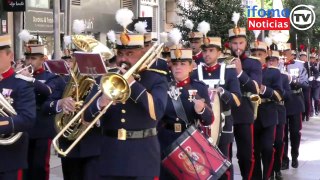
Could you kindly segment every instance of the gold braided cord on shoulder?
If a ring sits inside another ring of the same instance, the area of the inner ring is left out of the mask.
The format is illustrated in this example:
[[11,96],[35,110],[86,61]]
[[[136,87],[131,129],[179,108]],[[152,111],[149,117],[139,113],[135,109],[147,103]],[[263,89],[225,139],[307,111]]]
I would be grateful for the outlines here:
[[167,75],[167,72],[162,70],[154,69],[153,68],[150,68],[146,70],[149,71],[156,72],[160,74]]

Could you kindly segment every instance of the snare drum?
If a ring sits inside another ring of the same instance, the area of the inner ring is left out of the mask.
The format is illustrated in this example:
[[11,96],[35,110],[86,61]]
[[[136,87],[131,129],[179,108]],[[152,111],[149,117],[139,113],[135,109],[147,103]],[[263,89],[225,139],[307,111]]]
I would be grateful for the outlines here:
[[227,159],[220,151],[217,147],[212,145],[194,126],[191,126],[181,134],[181,136],[177,139],[165,150],[164,155],[165,158],[162,161],[163,166],[178,179],[189,180],[199,179],[197,180],[214,179],[218,179],[228,169],[231,164]]

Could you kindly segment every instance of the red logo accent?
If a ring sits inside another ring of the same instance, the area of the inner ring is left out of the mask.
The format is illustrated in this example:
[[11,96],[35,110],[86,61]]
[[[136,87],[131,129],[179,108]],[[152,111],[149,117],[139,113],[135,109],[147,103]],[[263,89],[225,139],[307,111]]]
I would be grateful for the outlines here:
[[248,23],[247,21],[248,26],[248,30],[290,30],[290,19],[288,18],[248,18]]

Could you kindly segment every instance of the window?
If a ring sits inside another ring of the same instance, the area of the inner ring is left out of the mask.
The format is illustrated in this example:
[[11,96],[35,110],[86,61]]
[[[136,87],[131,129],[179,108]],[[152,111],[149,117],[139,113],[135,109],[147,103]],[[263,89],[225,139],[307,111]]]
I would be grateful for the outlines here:
[[26,0],[26,3],[27,7],[36,8],[50,9],[50,3],[49,1],[51,0]]

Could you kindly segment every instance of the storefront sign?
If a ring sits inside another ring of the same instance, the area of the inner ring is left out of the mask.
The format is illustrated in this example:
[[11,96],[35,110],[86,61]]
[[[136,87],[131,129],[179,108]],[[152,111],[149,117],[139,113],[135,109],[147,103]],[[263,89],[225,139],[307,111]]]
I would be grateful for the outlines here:
[[154,6],[158,6],[158,0],[140,0],[140,5]]
[[3,0],[2,3],[3,3],[3,7],[4,11],[12,12],[25,11],[25,0]]
[[[53,33],[53,21],[54,23],[53,13],[48,11],[41,11],[31,10],[27,10],[25,14],[25,29],[29,30],[30,32],[49,33]],[[60,30],[62,34],[64,31],[64,13],[60,13]]]

